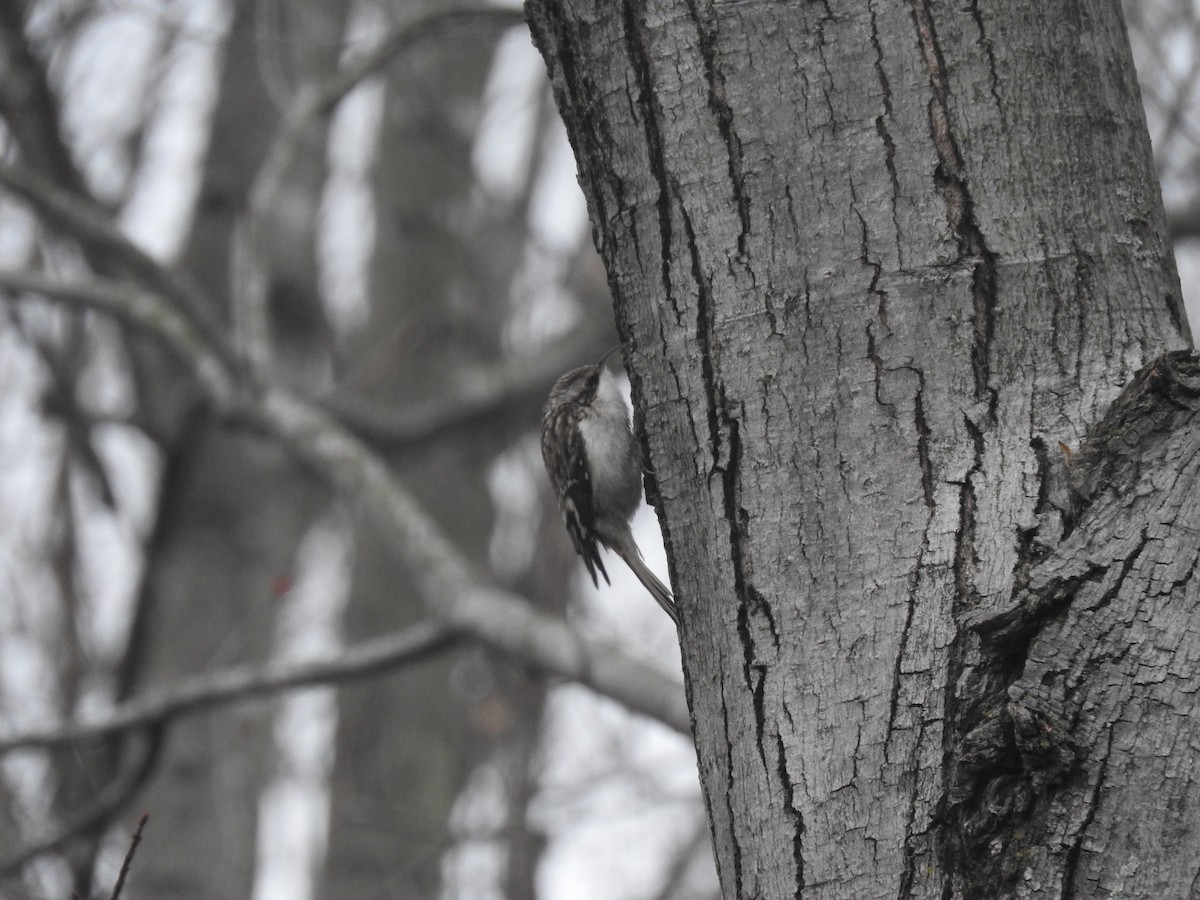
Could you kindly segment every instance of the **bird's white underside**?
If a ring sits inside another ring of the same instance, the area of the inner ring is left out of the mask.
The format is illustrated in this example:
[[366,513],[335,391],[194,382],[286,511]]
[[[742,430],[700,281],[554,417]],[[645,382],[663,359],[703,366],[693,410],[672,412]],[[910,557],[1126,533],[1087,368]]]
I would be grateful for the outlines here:
[[[627,455],[629,420],[628,408],[613,376],[605,370],[601,375],[596,395],[592,404],[592,414],[583,417],[578,425],[587,449],[593,492],[621,493],[620,486],[626,476],[623,466]],[[614,406],[620,409],[620,416],[610,415]]]

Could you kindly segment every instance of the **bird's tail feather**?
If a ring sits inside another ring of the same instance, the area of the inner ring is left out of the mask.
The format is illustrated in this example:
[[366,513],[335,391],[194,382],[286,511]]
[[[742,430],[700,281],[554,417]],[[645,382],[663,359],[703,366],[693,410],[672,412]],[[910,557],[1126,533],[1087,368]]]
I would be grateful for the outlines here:
[[626,563],[635,575],[651,594],[662,609],[670,616],[677,628],[680,624],[678,614],[672,593],[645,564],[636,548],[629,549],[624,547],[615,546],[611,547]]

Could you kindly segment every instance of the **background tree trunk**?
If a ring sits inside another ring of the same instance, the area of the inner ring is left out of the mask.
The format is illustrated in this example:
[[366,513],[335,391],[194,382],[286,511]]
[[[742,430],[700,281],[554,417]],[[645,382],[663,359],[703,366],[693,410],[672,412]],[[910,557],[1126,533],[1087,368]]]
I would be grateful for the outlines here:
[[[373,303],[368,324],[349,341],[347,381],[379,404],[441,402],[455,390],[452,373],[457,367],[495,359],[498,329],[465,281],[471,249],[451,222],[467,210],[471,185],[471,145],[495,35],[420,48],[390,69],[375,171],[376,235],[370,275]],[[452,845],[451,812],[475,767],[494,749],[495,735],[482,732],[467,711],[477,701],[502,702],[491,692],[488,665],[476,649],[450,654],[402,680],[375,681],[341,691],[329,855],[317,896],[435,896],[442,881],[444,855]],[[476,435],[436,442],[427,451],[402,457],[395,468],[473,561],[485,566],[493,516],[485,482],[488,467],[508,437],[499,430],[487,441]],[[368,521],[357,534],[352,603],[347,619],[347,638],[358,640],[414,623],[426,614],[415,575],[398,562],[394,548],[376,538]]]
[[[277,612],[292,576],[301,539],[329,499],[329,491],[285,453],[249,433],[232,432],[198,401],[185,373],[156,346],[136,346],[140,405],[152,432],[162,439],[165,461],[155,525],[120,697],[143,692],[219,665],[269,659]],[[247,197],[280,121],[280,92],[334,72],[345,23],[345,5],[316,0],[293,7],[287,29],[260,5],[239,3],[234,7],[198,207],[184,255],[184,267],[219,305],[208,313],[221,322],[231,321],[230,299],[238,287],[233,243],[248,214]],[[230,718],[187,722],[167,741],[159,762],[160,772],[140,801],[157,822],[145,835],[144,870],[127,890],[130,897],[248,898],[253,892],[257,853],[257,799],[273,773],[274,746],[269,720],[251,709]],[[313,378],[328,362],[316,259],[316,225],[326,173],[326,128],[323,122],[301,140],[286,194],[268,211],[273,239],[264,249],[268,296],[276,328],[275,345],[293,377]],[[189,833],[199,844],[175,839]],[[195,846],[211,847],[211,853],[195,853]]]
[[[448,535],[445,570],[469,557],[470,583],[507,584],[507,616],[484,624],[499,635],[549,626],[543,649],[575,648],[569,628],[512,604],[514,589],[560,615],[578,566],[533,469],[540,402],[561,370],[612,346],[602,290],[581,301],[567,228],[546,229],[534,198],[555,173],[545,158],[553,106],[535,67],[521,87],[492,88],[496,39],[521,21],[511,8],[395,10],[376,5],[229,6],[229,29],[216,9],[61,9],[0,0],[0,114],[5,120],[0,267],[95,273],[175,304],[154,317],[197,332],[187,349],[116,328],[105,317],[31,302],[23,288],[5,295],[5,363],[46,399],[33,420],[38,431],[57,428],[43,534],[31,549],[25,586],[48,573],[52,590],[28,589],[35,621],[23,624],[24,603],[0,610],[1,706],[19,711],[0,742],[38,717],[68,721],[95,709],[242,685],[222,702],[257,693],[253,682],[352,640],[325,680],[378,674],[380,647],[413,646],[382,664],[411,676],[299,699],[323,702],[297,727],[296,704],[239,704],[233,714],[133,727],[50,743],[0,778],[0,877],[10,889],[88,895],[121,863],[112,850],[128,833],[117,819],[136,803],[152,812],[136,877],[125,894],[211,896],[476,892],[504,884],[512,897],[533,895],[546,835],[527,809],[542,793],[542,709],[549,685],[540,672],[509,664],[447,629],[450,615],[419,592],[433,574],[397,534],[397,522],[340,514],[374,507],[353,490],[335,507],[330,469],[299,467],[315,438],[273,440],[251,410],[272,387],[293,395],[336,435],[335,415],[381,455],[348,438],[370,468],[384,455]],[[174,140],[167,164],[205,155],[195,207],[179,199],[190,237],[178,268],[145,252],[170,253],[170,219],[147,150],[159,125]],[[134,85],[116,117],[108,105],[76,136],[77,93]],[[23,464],[38,451],[10,426],[29,399],[12,392],[0,430]],[[96,561],[95,520],[123,532],[126,557]],[[491,125],[508,92],[537,106],[537,116]],[[366,328],[343,313],[341,287],[363,281]],[[332,543],[355,571],[306,577]],[[92,450],[100,425],[120,432],[111,463]],[[191,352],[213,353],[214,380],[194,379]],[[555,326],[529,327],[539,303],[562,312]],[[362,122],[373,98],[386,97],[383,129]],[[517,153],[481,174],[493,140]],[[38,497],[26,494],[13,530],[35,519]],[[667,708],[677,694],[671,676],[651,673]],[[163,74],[188,73],[191,94],[178,98]],[[217,59],[212,110],[199,90]],[[134,486],[113,496],[109,465]],[[407,496],[385,475],[375,494]],[[29,674],[43,658],[51,675],[38,685]],[[498,497],[498,473],[516,471],[516,480]],[[23,658],[8,649],[25,640],[38,651]],[[64,253],[34,254],[40,239]],[[352,233],[376,252],[345,245]],[[122,67],[143,54],[136,78]],[[483,824],[461,810],[486,810]],[[18,544],[4,535],[0,555]]]
[[[1187,345],[1186,326],[1120,6],[1110,0],[901,4],[613,3],[528,1],[535,38],[548,63],[614,293],[683,617],[682,644],[700,765],[724,891],[728,897],[1055,896],[1183,892],[1196,872],[1200,838],[1179,828],[1180,809],[1196,811],[1189,793],[1168,787],[1170,803],[1128,805],[1145,783],[1132,775],[1147,747],[1069,716],[1058,725],[1030,695],[1030,672],[1046,672],[1051,696],[1107,691],[1107,668],[1093,663],[1134,635],[1095,640],[1057,627],[1034,638],[984,645],[964,623],[1022,600],[1057,555],[1091,559],[1098,584],[1172,548],[1149,533],[1092,557],[1064,494],[1060,441],[1075,448],[1133,372],[1162,352]],[[1125,722],[1166,703],[1153,745],[1188,747],[1197,739],[1189,694],[1122,682]],[[1158,634],[1196,590],[1177,578],[1171,600],[1148,614]],[[1070,753],[1032,755],[1031,732],[1062,733]],[[1095,811],[1137,809],[1136,842]],[[1180,753],[1163,779],[1176,788],[1195,770],[1194,754]],[[1133,876],[1147,846],[1171,847]],[[996,751],[967,778],[980,741]]]

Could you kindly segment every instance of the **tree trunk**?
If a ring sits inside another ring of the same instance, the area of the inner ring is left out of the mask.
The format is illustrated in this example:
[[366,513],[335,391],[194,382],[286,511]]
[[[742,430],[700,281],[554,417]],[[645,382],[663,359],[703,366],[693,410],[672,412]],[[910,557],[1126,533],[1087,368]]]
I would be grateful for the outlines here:
[[[268,658],[279,599],[276,586],[291,577],[300,540],[330,498],[327,489],[288,454],[253,435],[230,430],[197,405],[175,362],[156,347],[140,346],[140,403],[155,432],[166,437],[166,459],[156,527],[151,544],[122,696],[164,685],[215,666]],[[252,895],[257,860],[258,797],[272,774],[274,748],[269,721],[257,710],[238,710],[224,717],[194,719],[174,726],[159,764],[159,773],[138,800],[153,816],[130,897],[230,898]],[[196,216],[183,263],[210,297],[228,299],[233,281],[231,251],[236,227],[246,216],[245,199],[279,122],[278,105],[263,80],[265,68],[255,53],[263,33],[262,8],[237,3],[224,56],[220,93]],[[325,129],[322,124],[301,142],[283,201],[269,211],[274,239],[264,250],[277,352],[298,368],[318,369],[326,351],[316,351],[325,330],[315,266],[317,212],[325,179]],[[298,28],[286,32],[301,71],[273,71],[279,78],[314,79],[334,70],[344,26],[342,4],[317,0],[299,6]],[[223,305],[209,313],[227,321],[231,311]],[[284,67],[283,53],[271,57],[271,66]]]
[[[1170,541],[1169,510],[1190,470],[1165,455],[1137,470],[1156,503],[1086,502],[1066,476],[1060,443],[1076,448],[1118,392],[1148,360],[1188,340],[1126,34],[1116,0],[875,4],[844,0],[797,4],[527,0],[534,36],[548,63],[615,298],[681,611],[684,664],[723,891],[727,897],[1184,896],[1200,861],[1191,747],[1199,740],[1188,646],[1191,548]],[[1153,577],[1155,602],[1138,605],[1135,585]]]
[[[418,45],[390,65],[374,182],[376,228],[370,275],[372,299],[368,324],[347,341],[348,383],[383,409],[431,402],[451,406],[463,371],[502,360],[504,323],[511,313],[505,298],[524,245],[523,222],[505,235],[510,241],[474,236],[472,148],[498,30],[486,30]],[[447,855],[462,837],[455,834],[451,816],[475,769],[502,749],[534,744],[544,693],[475,646],[442,655],[399,678],[365,682],[340,690],[336,761],[331,781],[332,806],[328,857],[317,897],[439,896],[450,868]],[[395,473],[468,558],[485,570],[496,515],[487,482],[492,465],[537,414],[529,408],[506,429],[468,430],[393,460]],[[380,539],[368,520],[357,533],[351,604],[345,620],[348,639],[359,640],[424,619],[428,611],[414,572],[403,567],[393,543]],[[562,596],[571,570],[559,569],[556,595]],[[485,283],[474,282],[471,274],[482,268],[497,277]]]

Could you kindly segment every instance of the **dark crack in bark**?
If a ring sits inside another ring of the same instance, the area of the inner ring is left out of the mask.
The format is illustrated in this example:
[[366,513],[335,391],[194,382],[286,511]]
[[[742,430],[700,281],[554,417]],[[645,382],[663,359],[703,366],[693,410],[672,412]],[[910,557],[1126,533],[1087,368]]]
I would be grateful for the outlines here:
[[[883,267],[881,262],[877,259],[872,259],[869,250],[870,244],[868,226],[866,220],[855,206],[853,210],[859,221],[861,230],[860,249],[860,262],[872,271],[872,277],[868,287],[868,294],[876,298],[876,311],[877,319],[884,328],[888,328],[888,312],[887,308],[888,292],[879,287]],[[857,203],[852,184],[851,185],[851,197]],[[878,401],[878,389],[876,395]]]
[[921,369],[910,368],[918,377],[918,389],[914,398],[914,421],[917,437],[917,450],[924,501],[931,514],[935,507],[933,486],[934,480],[932,464],[929,451],[929,442],[930,428],[924,410],[925,375]]
[[[874,67],[882,95],[883,113],[875,119],[876,130],[884,146],[884,164],[889,176],[892,191],[891,198],[891,215],[895,233],[898,267],[900,271],[904,269],[898,206],[900,191],[899,179],[895,162],[896,147],[888,126],[893,114],[891,86],[884,67],[883,43],[879,34],[874,3],[868,3],[871,22],[871,38],[875,56]],[[886,308],[881,318],[886,326]]]
[[1085,815],[1067,853],[1064,869],[1063,887],[1061,896],[1062,900],[1075,900],[1077,893],[1076,881],[1083,844],[1087,831],[1094,819],[1099,803],[1107,772],[1108,762],[1112,754],[1113,742],[1113,728],[1108,730],[1107,745],[1096,775],[1095,783]]
[[[767,599],[754,588],[749,550],[749,517],[741,501],[741,478],[742,452],[739,417],[741,412],[727,396],[719,371],[714,335],[715,300],[710,279],[706,278],[693,224],[687,210],[680,206],[679,212],[690,257],[692,277],[697,291],[696,337],[707,406],[708,435],[711,458],[709,481],[719,479],[721,500],[729,530],[730,563],[734,582],[734,599],[738,604],[738,633],[743,655],[743,679],[752,696],[760,760],[765,773],[771,771],[765,756],[765,737],[768,715],[765,706],[765,667],[759,663],[752,620],[755,616],[764,616],[773,635],[775,628]],[[738,882],[738,897],[741,893],[740,851],[735,844],[735,865]]]
[[751,229],[750,202],[745,189],[745,176],[743,168],[742,146],[733,123],[733,110],[726,97],[724,76],[720,68],[717,51],[717,31],[713,6],[710,1],[703,15],[696,0],[688,0],[687,5],[699,37],[699,49],[704,68],[705,80],[708,87],[708,105],[714,117],[726,150],[730,182],[740,224],[737,242],[738,254],[744,261],[748,254],[747,244]]
[[796,790],[787,768],[786,752],[782,737],[776,734],[777,772],[784,794],[785,809],[792,818],[794,826],[793,845],[793,857],[796,868],[797,897],[801,895],[805,886],[804,874],[803,839],[805,828],[803,816],[796,803]]
[[996,255],[989,249],[981,228],[975,216],[974,203],[958,142],[951,123],[949,82],[930,7],[930,0],[912,0],[912,11],[918,39],[930,81],[931,95],[928,108],[932,141],[939,161],[934,177],[946,203],[947,221],[958,242],[959,262],[972,264],[973,336],[972,355],[976,401],[987,401],[990,417],[995,418],[996,392],[990,385],[990,351],[995,325],[994,320],[997,303],[997,276]]
[[1001,99],[999,84],[999,75],[993,43],[987,33],[978,0],[971,0],[968,7],[978,32],[978,43],[983,49],[988,62],[989,90],[996,107],[1003,130],[1007,133],[1008,127],[1008,122],[1005,109],[1005,105]]
[[[660,277],[665,300],[678,310],[673,294],[670,274],[671,256],[673,244],[670,179],[668,173],[661,131],[658,123],[662,121],[663,111],[653,84],[648,38],[635,0],[624,0],[624,37],[627,51],[640,97],[630,99],[632,108],[645,110],[647,114],[640,116],[649,157],[649,170],[658,188],[656,203],[661,248]],[[640,249],[637,245],[637,228],[631,228],[630,233],[635,243],[635,254],[641,259]]]

